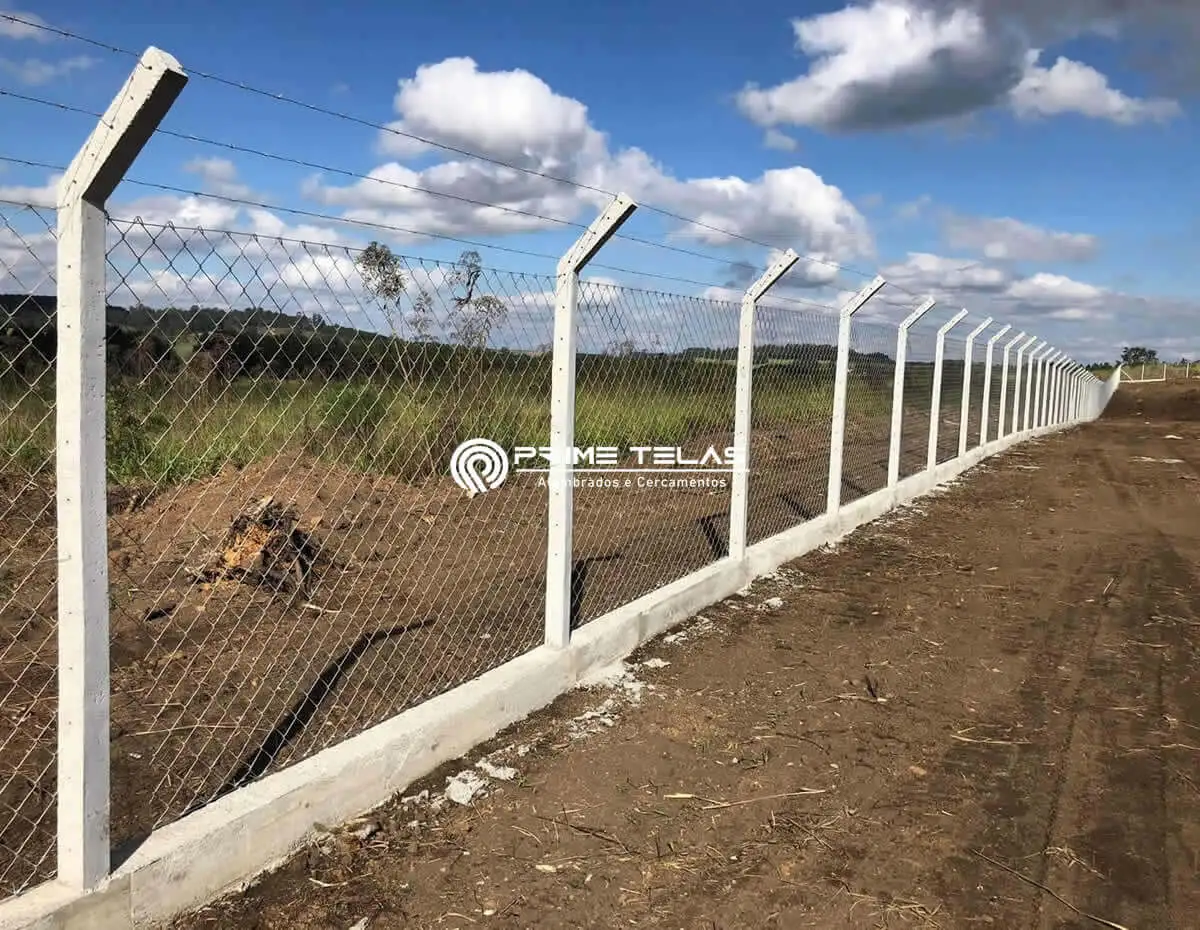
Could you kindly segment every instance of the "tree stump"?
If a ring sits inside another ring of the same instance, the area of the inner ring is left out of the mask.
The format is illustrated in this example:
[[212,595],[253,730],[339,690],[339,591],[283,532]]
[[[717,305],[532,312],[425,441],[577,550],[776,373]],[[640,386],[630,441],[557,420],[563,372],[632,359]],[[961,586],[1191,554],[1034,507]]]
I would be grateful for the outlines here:
[[256,502],[234,518],[219,549],[200,572],[200,580],[210,582],[232,580],[264,587],[276,593],[306,595],[316,581],[318,564],[328,560],[323,557],[322,545],[312,532],[298,528],[299,518],[293,509],[278,502],[271,496]]

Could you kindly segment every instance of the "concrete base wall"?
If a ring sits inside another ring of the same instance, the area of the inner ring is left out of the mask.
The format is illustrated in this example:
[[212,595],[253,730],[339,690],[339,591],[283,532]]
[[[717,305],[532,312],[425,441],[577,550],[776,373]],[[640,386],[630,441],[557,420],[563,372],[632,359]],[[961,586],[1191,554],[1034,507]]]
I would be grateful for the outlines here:
[[749,547],[743,560],[723,559],[579,628],[566,649],[539,648],[316,755],[224,797],[205,808],[154,832],[98,891],[82,896],[53,881],[0,904],[0,930],[79,930],[84,927],[123,930],[156,926],[242,885],[281,862],[306,841],[317,822],[332,824],[346,821],[384,803],[418,779],[550,703],[593,672],[615,662],[702,609],[742,589],[750,581],[936,488],[983,460],[1019,442],[1065,428],[1057,427],[999,440],[846,505],[835,516],[826,515]]

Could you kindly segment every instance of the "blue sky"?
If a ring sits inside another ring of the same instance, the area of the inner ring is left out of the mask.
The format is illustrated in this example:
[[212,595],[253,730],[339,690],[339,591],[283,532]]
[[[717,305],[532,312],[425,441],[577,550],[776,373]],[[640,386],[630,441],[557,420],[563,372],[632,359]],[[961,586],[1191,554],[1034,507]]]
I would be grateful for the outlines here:
[[[212,1],[201,8],[131,0],[119,4],[29,2],[8,12],[137,52],[152,44],[176,56],[188,72],[208,72],[457,146],[636,198],[775,246],[884,276],[899,287],[877,313],[897,320],[913,294],[933,293],[946,317],[960,306],[1045,336],[1083,359],[1115,357],[1123,343],[1150,344],[1166,355],[1200,357],[1196,141],[1190,66],[1200,41],[1200,11],[1181,0],[1149,0],[1124,19],[1120,0],[1075,0],[1053,12],[1030,0],[878,0],[864,4],[760,1],[750,16],[740,4],[659,2],[356,4],[354,16],[334,6]],[[417,151],[397,137],[193,77],[163,128],[437,190],[501,201],[524,211],[586,224],[602,201],[594,194],[489,167],[437,149]],[[130,174],[132,178],[554,255],[575,233],[550,224],[515,233],[502,214],[482,215],[452,201],[331,175],[194,142],[158,135]],[[0,90],[102,111],[127,74],[133,59],[0,20]],[[711,284],[712,288],[595,269],[603,280],[734,299],[751,269],[765,267],[769,250],[703,230],[687,230],[641,210],[626,232],[706,254],[712,261],[617,241],[596,261]],[[275,212],[276,223],[222,201],[192,199],[126,184],[113,196],[111,213],[357,244],[380,237],[407,254],[452,259],[463,246]],[[0,95],[0,156],[65,165],[90,129],[88,118]],[[803,263],[777,294],[834,305],[865,282],[861,275]],[[47,170],[0,164],[0,198],[35,201],[50,177]],[[546,259],[485,251],[485,261],[519,271],[553,273]],[[1163,36],[1151,73],[1139,52]]]

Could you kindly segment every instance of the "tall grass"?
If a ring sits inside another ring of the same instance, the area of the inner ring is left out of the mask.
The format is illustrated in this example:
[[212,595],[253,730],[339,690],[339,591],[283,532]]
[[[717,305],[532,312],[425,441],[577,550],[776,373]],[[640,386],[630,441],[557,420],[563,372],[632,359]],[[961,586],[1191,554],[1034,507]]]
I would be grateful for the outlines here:
[[[365,377],[341,382],[262,377],[229,381],[180,373],[138,379],[109,376],[107,413],[109,481],[114,484],[176,484],[211,475],[228,465],[240,467],[281,456],[302,456],[368,473],[394,475],[413,482],[446,472],[452,449],[467,438],[486,437],[505,447],[546,444],[549,435],[550,359],[532,358],[519,366],[476,364],[418,378]],[[732,433],[735,366],[659,359],[581,359],[576,404],[576,446],[627,446],[648,443],[673,445]],[[53,386],[47,377],[34,388],[14,383],[0,384],[0,472],[42,473],[51,467],[55,436]],[[828,423],[832,402],[832,379],[827,375],[791,375],[786,365],[756,371],[754,411],[755,428],[793,428],[802,421],[818,427]],[[857,414],[887,416],[891,393],[865,382],[851,385],[850,400]]]

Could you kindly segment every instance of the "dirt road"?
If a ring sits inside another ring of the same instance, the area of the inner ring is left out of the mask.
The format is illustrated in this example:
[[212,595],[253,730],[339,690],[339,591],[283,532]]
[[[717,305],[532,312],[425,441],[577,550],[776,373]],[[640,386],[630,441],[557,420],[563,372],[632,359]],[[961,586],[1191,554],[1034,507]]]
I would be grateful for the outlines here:
[[[1120,390],[1105,420],[991,460],[957,485],[827,551],[804,558],[640,653],[610,686],[570,695],[473,755],[486,792],[468,804],[395,803],[353,829],[326,837],[247,893],[189,916],[177,926],[310,930],[497,927],[816,928],[910,927],[1164,930],[1197,926],[1200,899],[1200,391],[1172,383]],[[437,797],[466,761],[439,773],[424,784]]]

